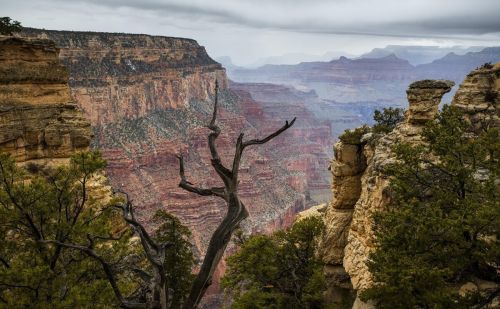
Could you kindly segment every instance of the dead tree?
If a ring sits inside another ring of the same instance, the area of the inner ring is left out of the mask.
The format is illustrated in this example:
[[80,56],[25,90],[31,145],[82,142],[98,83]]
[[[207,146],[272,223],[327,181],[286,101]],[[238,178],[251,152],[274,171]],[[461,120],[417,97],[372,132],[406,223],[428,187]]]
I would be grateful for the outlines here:
[[[181,180],[179,186],[188,191],[204,196],[217,196],[223,199],[227,204],[227,214],[212,236],[200,271],[192,284],[190,293],[183,306],[190,309],[195,309],[211,282],[214,271],[220,261],[233,233],[243,219],[247,217],[248,213],[238,196],[238,172],[242,155],[245,148],[252,145],[264,144],[291,127],[295,121],[295,117],[289,124],[288,120],[283,127],[263,139],[254,139],[247,141],[243,141],[243,132],[238,137],[232,166],[231,170],[223,165],[220,159],[215,142],[221,131],[216,124],[218,101],[218,86],[216,82],[214,110],[209,127],[211,131],[208,138],[213,167],[224,183],[224,187],[216,187],[207,189],[196,187],[186,179],[183,158],[179,156]],[[121,307],[129,309],[142,308],[146,309],[153,308],[167,309],[170,305],[168,284],[166,276],[165,261],[165,253],[173,244],[169,242],[161,243],[155,241],[145,228],[135,217],[131,201],[126,193],[119,192],[126,196],[126,200],[114,206],[122,211],[123,218],[139,238],[145,255],[150,265],[151,273],[131,265],[127,266],[127,270],[136,275],[141,279],[146,290],[146,300],[139,300],[134,297],[127,298],[120,290],[116,273],[113,265],[96,252],[96,240],[118,240],[111,238],[107,239],[97,236],[87,235],[88,245],[75,244],[56,240],[38,239],[39,243],[58,246],[69,249],[78,250],[99,263],[103,269],[106,276]]]
[[244,134],[241,132],[237,139],[234,156],[231,168],[227,168],[221,161],[216,144],[216,140],[221,133],[221,129],[216,123],[218,104],[218,83],[216,82],[213,114],[208,127],[212,132],[208,136],[208,144],[210,149],[212,166],[224,184],[224,187],[201,188],[194,185],[186,179],[183,156],[179,155],[180,173],[181,180],[179,186],[187,191],[204,196],[216,196],[223,199],[227,205],[227,212],[224,218],[211,237],[201,268],[194,281],[189,295],[184,304],[184,309],[189,309],[196,308],[207,289],[212,284],[212,277],[215,270],[221,259],[233,233],[244,219],[248,217],[248,212],[238,196],[238,187],[239,183],[238,176],[241,159],[245,148],[254,145],[258,145],[266,143],[281,134],[293,125],[296,119],[295,117],[291,122],[287,121],[282,127],[273,133],[262,139],[253,139],[246,141],[243,140]]

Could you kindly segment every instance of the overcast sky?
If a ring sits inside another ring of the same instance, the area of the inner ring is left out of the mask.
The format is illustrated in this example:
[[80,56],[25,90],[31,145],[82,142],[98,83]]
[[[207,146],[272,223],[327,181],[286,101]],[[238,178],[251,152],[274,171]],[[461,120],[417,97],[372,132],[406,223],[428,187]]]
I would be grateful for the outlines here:
[[328,51],[342,51],[357,54],[390,44],[451,46],[449,45],[500,45],[500,0],[0,0],[0,16],[7,16],[20,21],[26,26],[60,30],[81,30],[140,33],[193,38],[206,47],[211,57],[230,56],[238,64],[249,64],[262,57],[292,53],[323,54]]

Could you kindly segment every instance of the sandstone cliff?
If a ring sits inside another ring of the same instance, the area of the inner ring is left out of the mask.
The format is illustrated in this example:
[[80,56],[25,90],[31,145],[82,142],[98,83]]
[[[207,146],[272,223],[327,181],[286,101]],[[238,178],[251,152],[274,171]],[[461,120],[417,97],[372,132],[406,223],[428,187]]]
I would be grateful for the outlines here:
[[23,31],[22,36],[52,39],[61,50],[60,58],[69,70],[71,91],[78,104],[90,118],[93,125],[111,123],[126,119],[144,117],[154,110],[171,108],[175,109],[186,108],[191,100],[209,100],[215,79],[219,79],[222,89],[226,86],[225,72],[221,66],[210,58],[203,47],[198,45],[196,41],[189,39],[130,34],[59,31],[46,31],[28,28]]
[[39,30],[26,28],[22,36],[53,39],[61,50],[61,59],[68,68],[71,92],[77,102],[91,121],[94,135],[93,146],[99,148],[108,161],[107,172],[114,187],[129,192],[141,219],[148,222],[155,210],[162,208],[178,216],[193,232],[193,240],[201,258],[212,232],[225,212],[224,204],[216,198],[200,197],[178,188],[179,177],[177,155],[181,151],[185,156],[187,176],[202,186],[215,186],[218,178],[212,169],[207,144],[208,131],[205,127],[211,116],[215,80],[219,80],[221,109],[218,119],[223,131],[218,140],[218,146],[223,160],[229,160],[233,152],[235,140],[241,131],[249,138],[263,136],[283,125],[284,120],[294,116],[299,118],[294,128],[263,147],[250,148],[242,161],[240,196],[251,214],[244,227],[249,231],[271,231],[291,224],[295,214],[310,204],[326,201],[330,181],[326,172],[329,156],[328,149],[332,142],[331,129],[327,123],[317,123],[315,116],[305,108],[301,93],[290,93],[286,88],[261,85],[275,94],[273,102],[268,102],[257,95],[262,91],[248,85],[228,85],[224,69],[210,58],[203,47],[188,39],[142,35]]
[[[324,216],[327,227],[326,232],[322,240],[319,252],[326,264],[325,271],[329,288],[329,296],[333,299],[354,297],[356,292],[371,286],[372,280],[366,264],[369,254],[374,247],[374,238],[372,228],[372,213],[383,210],[388,205],[390,197],[388,188],[390,179],[383,172],[385,166],[394,160],[391,150],[392,146],[402,141],[414,144],[422,143],[420,133],[425,122],[434,118],[438,111],[438,106],[443,95],[451,90],[454,82],[439,80],[423,80],[411,84],[407,91],[409,106],[405,116],[405,121],[397,126],[393,131],[376,139],[369,135],[364,136],[361,143],[354,145],[339,142],[334,147],[335,157],[331,165],[333,177],[333,198],[327,208]],[[500,90],[500,62],[493,66],[485,66],[470,73],[460,86],[453,100],[453,104],[467,111],[472,124],[484,121],[496,126],[500,125],[499,118]],[[353,308],[371,307],[357,299]]]
[[41,39],[28,40],[11,37],[0,37],[0,150],[12,154],[18,162],[24,162],[32,160],[44,161],[65,160],[77,151],[88,150],[91,136],[90,122],[86,120],[71,97],[69,88],[67,71],[58,59],[59,50],[52,41]]

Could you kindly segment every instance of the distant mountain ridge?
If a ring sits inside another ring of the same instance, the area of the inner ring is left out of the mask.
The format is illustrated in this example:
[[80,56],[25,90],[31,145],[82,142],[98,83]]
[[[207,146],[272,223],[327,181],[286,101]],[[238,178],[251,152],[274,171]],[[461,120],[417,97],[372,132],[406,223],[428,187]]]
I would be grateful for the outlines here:
[[290,85],[302,90],[315,90],[321,99],[347,103],[352,102],[383,101],[389,104],[393,102],[404,102],[406,85],[410,82],[420,79],[440,79],[444,78],[452,80],[458,84],[468,72],[487,62],[500,62],[500,47],[489,47],[477,52],[468,52],[462,55],[449,53],[431,63],[414,66],[407,60],[398,57],[395,53],[391,53],[381,58],[358,58],[352,59],[342,56],[338,59],[327,62],[305,62],[295,65],[267,65],[254,69],[239,68],[229,72],[229,77],[233,80],[239,82],[263,82]]
[[459,55],[463,55],[469,52],[478,52],[485,48],[480,46],[465,47],[463,46],[441,47],[437,46],[416,46],[394,45],[389,45],[383,48],[374,48],[369,52],[361,55],[359,58],[381,58],[394,53],[397,57],[408,60],[413,65],[417,65],[429,63],[440,58],[441,58],[450,53],[454,53]]
[[478,52],[469,52],[463,55],[458,55],[454,53],[450,53],[439,59],[435,60],[431,63],[419,65],[416,69],[419,75],[423,77],[427,75],[432,75],[433,78],[449,79],[453,80],[457,83],[462,81],[461,76],[465,76],[467,73],[481,65],[489,62],[494,63],[500,61],[500,47],[488,47]]

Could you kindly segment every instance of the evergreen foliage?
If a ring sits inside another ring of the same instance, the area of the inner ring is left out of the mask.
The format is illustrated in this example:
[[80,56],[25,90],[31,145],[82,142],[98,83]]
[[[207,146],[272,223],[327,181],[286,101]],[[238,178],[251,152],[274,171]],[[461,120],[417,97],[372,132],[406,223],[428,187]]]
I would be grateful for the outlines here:
[[181,308],[182,304],[189,292],[194,276],[191,272],[195,262],[191,248],[192,246],[190,242],[191,233],[189,229],[181,223],[179,219],[172,215],[160,209],[154,216],[154,222],[161,223],[155,232],[154,237],[158,243],[170,243],[173,245],[166,252],[164,262],[165,268],[167,272],[166,276],[170,292],[169,294],[170,304],[169,308]]
[[20,32],[22,29],[20,22],[12,20],[10,17],[0,17],[0,35],[12,35],[13,33]]
[[319,218],[307,218],[295,223],[289,230],[278,231],[271,235],[255,235],[245,239],[238,236],[241,247],[239,251],[228,258],[226,274],[222,280],[223,287],[235,298],[232,308],[274,308],[278,309],[285,308],[324,308],[322,296],[325,286],[321,262],[315,257],[316,239],[324,229],[323,221]]
[[373,117],[375,124],[372,128],[366,125],[353,129],[354,130],[347,129],[339,136],[339,140],[345,144],[356,145],[360,145],[365,143],[362,140],[363,135],[370,133],[379,133],[383,134],[391,132],[395,127],[398,123],[404,120],[404,109],[398,108],[388,107],[390,108],[385,108],[381,111],[375,109]]
[[381,111],[377,110],[374,111],[373,119],[374,119],[376,123],[372,129],[374,133],[387,133],[393,130],[398,123],[404,120],[404,113],[403,115],[404,109],[399,108],[388,107],[390,108],[385,108]]
[[362,144],[361,139],[364,135],[370,132],[371,132],[371,128],[367,125],[363,125],[363,126],[356,128],[352,130],[348,129],[345,130],[342,135],[339,136],[340,141],[341,141],[346,144],[357,145],[358,145]]
[[[33,176],[22,168],[17,167],[13,159],[5,154],[0,154],[0,233],[2,240],[0,247],[0,306],[7,308],[17,308],[25,306],[40,308],[67,308],[92,303],[97,307],[115,304],[114,297],[105,276],[99,271],[100,266],[79,252],[67,250],[57,245],[42,243],[49,239],[64,242],[86,243],[91,236],[110,237],[119,232],[120,227],[114,224],[118,221],[117,215],[87,194],[88,184],[94,174],[104,168],[105,162],[97,152],[74,155],[69,166],[52,169],[30,166],[30,170],[38,172]],[[130,235],[125,235],[120,241],[116,241],[112,247],[104,246],[98,249],[102,255],[110,259],[124,256],[128,250],[126,242]],[[128,284],[123,280],[123,286]]]
[[[152,292],[150,286],[141,277],[152,273],[144,249],[135,236],[137,230],[131,229],[115,206],[120,201],[116,199],[108,201],[92,189],[93,178],[102,171],[106,163],[98,152],[74,154],[69,165],[52,168],[29,164],[24,168],[17,166],[9,155],[0,154],[0,236],[3,240],[0,244],[0,308],[80,308],[84,307],[101,308],[115,308],[121,305],[112,288],[108,275],[99,259],[108,265],[116,281],[117,287],[126,298],[139,303],[146,303]],[[178,308],[187,295],[192,278],[191,269],[194,263],[189,242],[190,231],[176,218],[160,210],[154,218],[159,227],[153,236],[160,243],[170,243],[163,262],[169,290],[169,308]]]
[[423,131],[424,145],[416,146],[400,144],[393,149],[398,161],[388,167],[387,173],[392,176],[391,184],[392,202],[388,210],[374,215],[374,230],[377,242],[376,249],[371,255],[368,265],[376,284],[362,294],[363,299],[373,299],[379,308],[467,308],[483,305],[500,293],[499,289],[485,293],[472,293],[462,296],[456,291],[464,282],[482,279],[500,283],[500,249],[499,244],[500,210],[499,174],[500,170],[500,137],[498,128],[484,128],[478,135],[470,132],[468,123],[461,112],[454,107],[446,106],[435,121],[429,123]]

